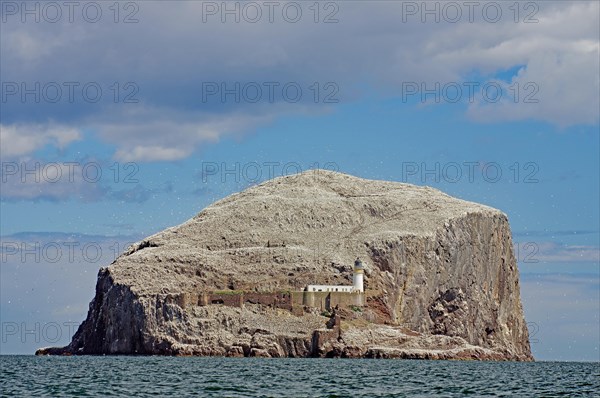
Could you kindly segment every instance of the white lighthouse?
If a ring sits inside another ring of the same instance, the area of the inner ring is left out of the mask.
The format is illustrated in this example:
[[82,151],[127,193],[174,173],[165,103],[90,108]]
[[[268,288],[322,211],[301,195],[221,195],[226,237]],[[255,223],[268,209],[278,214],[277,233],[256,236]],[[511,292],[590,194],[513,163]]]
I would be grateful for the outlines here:
[[[353,282],[352,286],[346,285],[309,285],[303,290],[306,292],[319,292],[342,293],[364,293],[364,265],[361,260],[357,258],[354,263],[353,272]],[[356,305],[363,305],[361,300],[361,304]]]
[[353,291],[358,292],[364,292],[363,280],[364,276],[364,266],[362,262],[359,258],[357,258],[354,263],[353,282]]
[[364,281],[364,263],[358,258],[354,261],[353,274],[353,281],[352,285],[309,285],[304,289],[303,300],[303,305],[311,307],[317,307],[329,309],[338,305],[349,306],[347,305],[361,306],[365,306]]

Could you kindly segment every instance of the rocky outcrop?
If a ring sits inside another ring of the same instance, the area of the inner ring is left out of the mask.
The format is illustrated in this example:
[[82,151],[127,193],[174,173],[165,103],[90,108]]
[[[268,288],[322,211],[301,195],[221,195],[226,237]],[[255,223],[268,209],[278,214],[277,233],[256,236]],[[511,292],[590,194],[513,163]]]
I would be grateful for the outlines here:
[[[38,354],[141,354],[293,357],[322,356],[397,358],[532,360],[520,298],[519,280],[507,216],[496,209],[450,197],[435,189],[391,182],[366,180],[339,173],[318,170],[272,180],[216,202],[182,225],[155,234],[134,245],[109,266],[99,271],[96,293],[87,316],[67,347],[40,349]],[[337,314],[341,320],[339,333],[327,326],[330,314],[323,314],[320,309],[304,308],[300,313],[249,302],[238,308],[225,305],[200,305],[196,297],[206,291],[280,292],[301,290],[308,284],[351,284],[352,264],[357,256],[365,261],[366,308],[339,308]]]

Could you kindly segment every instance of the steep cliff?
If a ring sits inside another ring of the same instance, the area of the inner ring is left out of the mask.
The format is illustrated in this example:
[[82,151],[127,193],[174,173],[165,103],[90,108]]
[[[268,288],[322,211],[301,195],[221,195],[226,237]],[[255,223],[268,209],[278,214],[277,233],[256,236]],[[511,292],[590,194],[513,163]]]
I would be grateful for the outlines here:
[[[493,208],[453,198],[435,189],[392,182],[366,180],[339,173],[318,170],[274,179],[218,201],[182,225],[170,228],[133,245],[110,266],[101,270],[88,315],[67,347],[39,349],[37,354],[150,354],[183,355],[392,357],[407,358],[456,358],[532,360],[520,298],[519,280],[507,216]],[[342,325],[334,329],[324,309],[304,308],[299,312],[249,302],[238,308],[220,304],[200,305],[197,298],[201,292],[263,292],[302,291],[307,284],[351,285],[353,259],[360,257],[365,263],[366,307],[333,309]]]

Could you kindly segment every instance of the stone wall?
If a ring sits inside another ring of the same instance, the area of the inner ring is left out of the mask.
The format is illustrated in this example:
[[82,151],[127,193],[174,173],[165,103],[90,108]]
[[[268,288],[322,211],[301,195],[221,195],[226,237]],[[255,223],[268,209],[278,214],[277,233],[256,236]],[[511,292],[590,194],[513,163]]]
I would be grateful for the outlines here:
[[229,292],[225,293],[210,293],[202,295],[200,305],[222,304],[227,306],[234,307],[243,307],[244,301],[244,297],[243,293],[238,293],[234,292],[230,293]]
[[234,307],[242,307],[246,304],[259,304],[276,308],[286,309],[293,312],[295,308],[303,306],[303,299],[302,292],[280,292],[270,293],[248,292],[218,292],[202,293],[196,296],[197,297],[194,301],[194,295],[184,294],[184,296],[191,296],[187,299],[181,300],[187,305],[191,304],[203,306],[214,304],[221,304]]
[[184,293],[176,295],[166,295],[165,302],[179,305],[182,309],[192,306],[202,306],[220,304],[232,307],[242,308],[246,304],[259,304],[275,308],[279,308],[288,310],[295,314],[302,314],[304,306],[317,308],[323,311],[329,311],[337,306],[341,307],[356,306],[365,306],[365,294],[361,293],[331,292],[305,292],[300,291],[267,293],[232,291],[227,291],[223,292]]
[[364,294],[356,292],[351,293],[341,292],[303,292],[303,305],[310,307],[318,308],[323,311],[329,311],[337,306],[341,307],[356,306],[364,306],[365,303]]

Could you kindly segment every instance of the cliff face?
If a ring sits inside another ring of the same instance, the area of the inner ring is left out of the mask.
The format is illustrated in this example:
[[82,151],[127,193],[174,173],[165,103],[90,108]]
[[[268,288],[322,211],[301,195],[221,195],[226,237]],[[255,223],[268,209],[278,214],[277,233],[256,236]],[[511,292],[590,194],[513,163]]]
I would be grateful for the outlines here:
[[[365,180],[347,175],[319,170],[275,179],[230,196],[210,206],[184,224],[165,230],[132,246],[110,266],[100,270],[95,294],[87,317],[67,347],[40,349],[38,354],[155,354],[178,355],[400,357],[405,358],[458,358],[532,360],[528,335],[521,305],[518,274],[507,216],[498,210],[453,198],[434,189],[390,182]],[[239,308],[223,305],[198,305],[197,294],[216,290],[270,292],[303,290],[307,284],[351,285],[353,261],[358,256],[365,262],[366,307],[362,308],[338,308],[329,320],[320,309],[305,308],[299,312],[248,303]],[[332,326],[335,317],[341,320],[341,326]]]

